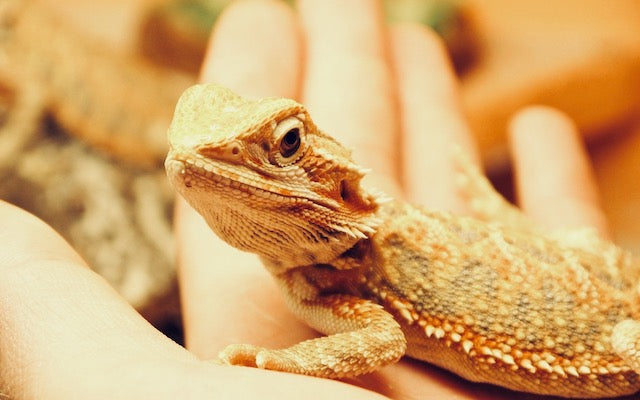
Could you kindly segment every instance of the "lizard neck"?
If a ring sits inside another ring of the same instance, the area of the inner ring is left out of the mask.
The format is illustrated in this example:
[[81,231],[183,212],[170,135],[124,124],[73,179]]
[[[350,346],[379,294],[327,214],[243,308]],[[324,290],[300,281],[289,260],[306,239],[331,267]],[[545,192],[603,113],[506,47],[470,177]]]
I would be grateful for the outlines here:
[[[288,263],[284,262],[282,258],[275,259],[263,256],[260,257],[262,262],[270,273],[275,276],[282,276],[293,269],[313,265],[318,265],[325,264],[337,270],[350,270],[362,267],[366,262],[366,258],[370,249],[371,239],[359,239],[355,244],[337,256],[330,260],[326,260],[321,262],[309,262],[305,261]],[[318,260],[320,257],[316,257]]]

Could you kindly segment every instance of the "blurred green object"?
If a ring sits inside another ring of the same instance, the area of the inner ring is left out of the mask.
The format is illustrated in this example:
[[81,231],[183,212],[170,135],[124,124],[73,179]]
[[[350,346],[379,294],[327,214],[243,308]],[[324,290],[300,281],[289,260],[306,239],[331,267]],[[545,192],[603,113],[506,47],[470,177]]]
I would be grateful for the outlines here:
[[[142,48],[145,55],[163,64],[193,72],[197,71],[202,60],[210,32],[216,20],[222,11],[232,0],[171,0],[150,12],[142,31]],[[447,46],[457,68],[468,64],[474,53],[473,38],[468,20],[462,6],[464,1],[456,0],[385,0],[383,3],[388,22],[411,21],[429,26],[441,36]],[[287,0],[287,4],[294,6],[294,0]]]
[[[202,35],[208,36],[216,20],[226,6],[234,0],[174,0],[168,2],[161,8],[164,15],[173,18],[177,21],[180,20],[182,24],[190,25]],[[292,6],[294,2],[291,0],[287,1],[283,1]]]
[[197,73],[203,58],[210,32],[216,20],[222,11],[232,0],[170,0],[150,10],[141,28],[140,37],[140,44],[141,52],[151,60],[160,64],[193,73]]
[[469,67],[474,59],[477,52],[477,42],[474,36],[474,31],[469,12],[464,9],[464,0],[384,0],[384,4],[387,20],[392,23],[403,22],[414,22],[428,26],[441,36],[449,52],[457,71],[461,72]]
[[217,17],[231,0],[179,0],[168,3],[167,12],[178,15],[186,20],[190,20],[194,27],[208,35]]
[[448,26],[455,20],[458,10],[460,1],[450,0],[385,0],[384,5],[387,18],[390,22],[399,22],[408,21],[421,23],[430,27],[439,33],[446,31]]

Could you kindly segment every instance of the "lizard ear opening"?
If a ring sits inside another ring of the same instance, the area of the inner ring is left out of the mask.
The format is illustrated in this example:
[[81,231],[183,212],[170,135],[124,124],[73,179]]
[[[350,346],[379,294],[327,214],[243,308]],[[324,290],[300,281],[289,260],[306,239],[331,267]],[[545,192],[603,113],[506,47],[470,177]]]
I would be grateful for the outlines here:
[[378,207],[377,198],[369,193],[360,186],[360,178],[354,180],[344,179],[340,181],[340,197],[344,204],[351,210],[361,213],[373,213],[377,211]]
[[348,202],[351,197],[352,197],[353,193],[353,188],[351,188],[349,184],[346,180],[342,180],[340,183],[340,195],[342,200],[346,202]]

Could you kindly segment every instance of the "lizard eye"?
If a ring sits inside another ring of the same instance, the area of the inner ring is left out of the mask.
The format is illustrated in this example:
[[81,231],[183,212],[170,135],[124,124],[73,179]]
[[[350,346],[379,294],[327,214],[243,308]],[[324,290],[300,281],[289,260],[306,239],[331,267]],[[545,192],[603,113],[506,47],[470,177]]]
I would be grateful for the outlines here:
[[289,158],[299,149],[301,141],[299,128],[292,128],[285,134],[280,143],[280,151],[281,155],[285,158]]
[[278,152],[275,157],[279,164],[283,165],[295,162],[300,157],[296,157],[303,145],[304,132],[304,125],[302,121],[295,117],[289,117],[279,122],[275,128],[273,134]]

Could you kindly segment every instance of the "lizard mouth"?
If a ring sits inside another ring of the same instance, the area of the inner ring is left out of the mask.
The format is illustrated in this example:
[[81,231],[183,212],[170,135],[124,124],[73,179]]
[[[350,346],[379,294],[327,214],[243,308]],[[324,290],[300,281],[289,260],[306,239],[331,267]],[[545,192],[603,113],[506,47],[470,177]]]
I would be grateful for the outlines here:
[[168,176],[182,194],[192,188],[209,191],[213,194],[220,191],[233,191],[244,194],[282,203],[302,203],[310,201],[328,208],[334,208],[325,201],[296,193],[292,190],[264,183],[264,179],[248,169],[239,169],[237,165],[230,166],[226,163],[198,157],[181,157],[171,151],[165,162],[165,168]]

